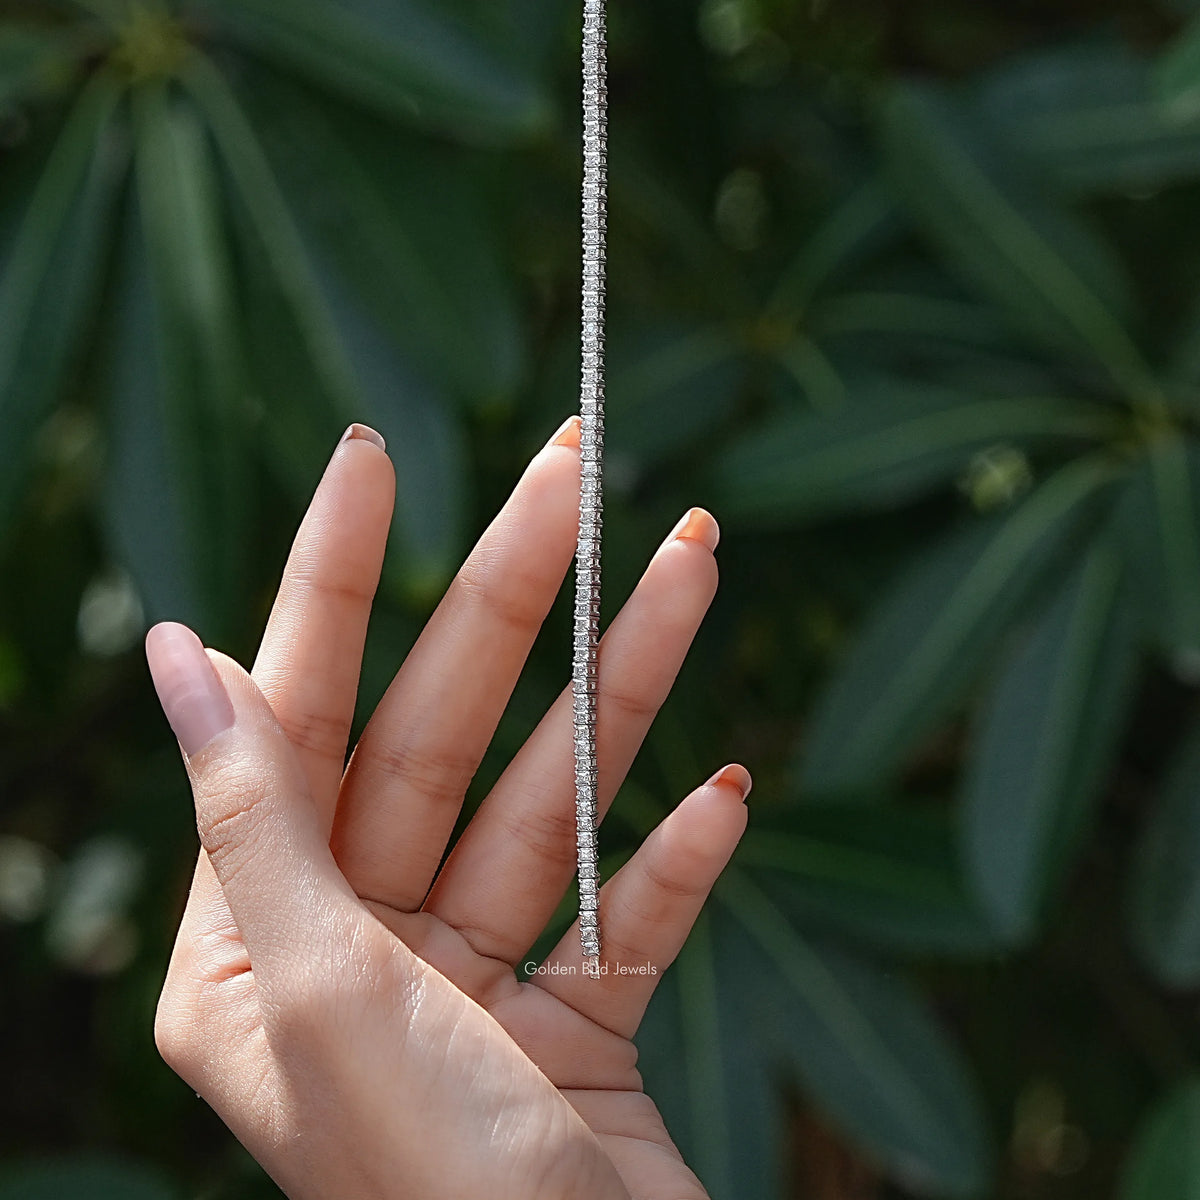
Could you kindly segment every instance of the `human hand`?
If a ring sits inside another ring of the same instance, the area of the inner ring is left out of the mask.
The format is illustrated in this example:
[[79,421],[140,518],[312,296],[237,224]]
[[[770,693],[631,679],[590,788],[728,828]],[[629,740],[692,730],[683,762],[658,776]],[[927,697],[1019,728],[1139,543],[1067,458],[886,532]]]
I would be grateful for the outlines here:
[[[577,926],[570,928],[532,982],[520,982],[515,972],[571,883],[576,853],[570,683],[495,784],[443,864],[442,859],[466,793],[574,554],[578,515],[579,423],[574,417],[536,457],[451,584],[344,765],[369,611],[379,577],[394,494],[392,464],[370,430],[355,426],[337,447],[297,537],[251,674],[177,624],[158,625],[147,636],[147,653],[156,686],[185,755],[202,847],[159,1004],[154,1037],[165,1060],[210,1104],[292,1200],[392,1197],[452,1198],[631,1197],[647,1200],[696,1200],[706,1193],[678,1154],[642,1085],[631,1040],[662,971],[672,962],[745,827],[749,773],[733,764],[685,798],[600,892],[604,975],[583,974]],[[675,676],[716,589],[716,523],[695,508],[657,552],[634,593],[602,637],[598,657],[598,763],[601,812],[610,804]]]

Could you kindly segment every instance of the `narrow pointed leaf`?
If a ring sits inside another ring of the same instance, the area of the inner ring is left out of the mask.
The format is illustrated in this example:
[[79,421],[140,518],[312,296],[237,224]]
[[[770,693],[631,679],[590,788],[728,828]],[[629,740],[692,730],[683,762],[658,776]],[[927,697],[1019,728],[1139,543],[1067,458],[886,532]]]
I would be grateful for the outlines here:
[[1152,1111],[1139,1131],[1124,1168],[1118,1200],[1196,1200],[1200,1195],[1200,1080],[1193,1078],[1173,1089]]
[[1150,62],[1119,41],[1103,41],[1061,46],[1020,57],[981,81],[980,102],[1013,151],[1030,157],[1053,184],[1074,194],[1145,191],[1200,175],[1200,110],[1183,120],[1169,113],[1156,95]]
[[1200,17],[1191,21],[1163,56],[1158,65],[1156,73],[1157,94],[1171,116],[1180,121],[1189,121],[1200,116]]
[[[188,104],[170,98],[165,89],[146,84],[134,100],[139,205],[150,283],[154,338],[142,351],[158,362],[152,412],[125,412],[132,423],[161,424],[166,462],[176,487],[193,587],[208,627],[228,636],[246,599],[242,593],[248,549],[246,422],[242,408],[244,367],[230,273],[228,238],[210,146],[198,116]],[[138,543],[127,545],[135,577],[155,573],[155,562],[143,562]]]
[[713,312],[738,316],[757,301],[748,286],[744,271],[718,236],[701,205],[666,179],[660,165],[635,139],[622,137],[620,129],[614,125],[610,139],[608,171],[611,211],[620,211],[633,229],[641,229],[660,253],[669,247],[688,272],[690,284]]
[[770,315],[783,315],[793,310],[803,311],[815,293],[833,276],[899,233],[904,226],[897,216],[895,201],[881,180],[872,178],[853,190],[816,229],[783,271],[765,306]]
[[1094,502],[1114,471],[1104,457],[1081,459],[1053,475],[1010,513],[972,525],[919,562],[884,599],[859,636],[818,704],[809,732],[799,787],[805,795],[866,789],[893,777],[915,745],[952,709],[996,649],[998,641],[1068,545],[1081,535],[1094,517]]
[[727,925],[703,913],[678,958],[659,985],[637,1035],[639,1069],[673,1139],[714,1200],[774,1200],[781,1193],[784,1150],[784,1118],[781,1096],[733,994],[741,985],[737,962],[730,956],[731,940],[721,934]]
[[1200,984],[1200,729],[1193,729],[1166,775],[1161,796],[1144,829],[1136,853],[1130,885],[1130,922],[1133,941],[1142,959],[1162,982],[1169,986],[1192,988]]
[[[644,320],[639,324],[625,323],[617,328],[609,339],[607,412],[610,418],[607,445],[615,459],[643,465],[662,460],[715,429],[733,411],[747,369],[742,346],[721,324],[700,329]],[[574,353],[574,374],[578,376],[578,352]]]
[[975,455],[999,442],[1032,448],[1054,445],[1077,446],[1104,439],[1114,428],[1113,417],[1097,406],[1055,397],[972,398],[950,389],[891,381],[858,383],[844,407],[830,414],[785,413],[733,442],[716,460],[711,483],[724,518],[758,524],[784,524],[899,504],[951,484],[968,470]]
[[[248,286],[256,311],[250,318],[261,332],[250,340],[258,361],[257,378],[268,408],[266,432],[270,452],[298,499],[307,500],[313,477],[345,425],[359,419],[375,424],[400,455],[423,456],[418,469],[398,472],[398,493],[393,528],[410,552],[389,556],[386,577],[404,590],[425,595],[443,582],[458,552],[465,486],[461,432],[445,399],[424,382],[405,387],[396,351],[315,262],[249,123],[222,78],[206,61],[195,59],[184,80],[205,113],[233,183],[249,234],[248,257],[258,265],[248,272]],[[278,359],[262,356],[269,344],[278,348]]]
[[799,804],[765,822],[759,819],[744,836],[735,859],[801,928],[835,929],[887,949],[912,953],[977,954],[995,948],[996,939],[966,883],[951,823],[944,813],[897,805],[860,806]]
[[914,292],[877,290],[844,292],[825,301],[812,317],[813,331],[826,337],[858,335],[875,338],[882,334],[902,339],[904,347],[910,354],[915,340],[997,348],[1010,346],[1008,332],[993,306],[951,296],[922,294]]
[[82,94],[63,129],[20,222],[0,276],[0,428],[0,533],[6,526],[28,472],[34,435],[50,412],[79,349],[93,309],[120,183],[128,160],[111,124],[118,91],[107,75],[99,75]]
[[156,340],[158,334],[149,262],[137,204],[131,201],[118,251],[119,259],[114,278],[115,310],[111,334],[111,386],[107,412],[108,445],[103,498],[104,525],[114,559],[124,565],[135,582],[147,621],[171,618],[209,632],[210,609],[194,555],[194,513],[189,512],[183,486],[186,476],[176,472],[173,456],[179,450],[168,432]]
[[1181,435],[1169,434],[1156,438],[1149,448],[1143,467],[1129,480],[1117,509],[1117,527],[1131,572],[1143,621],[1152,641],[1186,670],[1200,652],[1200,447]]
[[493,409],[508,404],[526,369],[526,350],[514,287],[503,266],[500,239],[480,198],[480,188],[462,157],[423,141],[395,153],[395,128],[328,104],[316,105],[309,94],[265,72],[257,72],[242,90],[263,136],[263,144],[289,196],[297,198],[297,218],[308,240],[322,245],[331,261],[412,360],[477,406]]
[[728,870],[717,887],[721,907],[732,918],[730,962],[741,964],[736,972],[748,1022],[776,1058],[796,1073],[809,1096],[904,1188],[935,1196],[966,1197],[980,1195],[991,1176],[992,1150],[979,1099],[961,1056],[939,1028],[916,994],[894,976],[830,947],[818,948],[800,935],[775,903],[740,872]]
[[389,549],[385,574],[399,581],[411,598],[423,603],[437,602],[460,561],[460,544],[467,517],[469,449],[465,432],[445,391],[413,369],[388,336],[345,288],[339,287],[328,271],[321,273],[324,293],[365,401],[363,413],[388,435],[388,452],[394,464],[397,478],[396,539]]
[[27,99],[38,99],[58,93],[68,85],[76,73],[78,58],[87,45],[84,39],[59,30],[38,26],[23,26],[9,20],[0,30],[0,108]]
[[986,124],[933,87],[895,87],[884,106],[882,131],[889,172],[907,207],[930,241],[965,279],[1004,309],[1013,325],[1038,341],[1066,349],[1103,365],[1118,385],[1140,396],[1154,391],[1150,372],[1123,324],[1129,293],[1115,257],[1104,243],[1023,177],[1020,162],[1004,155]]
[[962,805],[965,860],[974,887],[1000,936],[1012,942],[1026,941],[1034,932],[1083,843],[1107,768],[1116,754],[1123,720],[1132,699],[1132,676],[1137,657],[1136,624],[1129,607],[1120,558],[1112,546],[1102,541],[1085,557],[1020,634],[982,712],[972,742]]
[[273,0],[204,0],[195,7],[213,11],[229,35],[248,53],[268,59],[317,85],[424,129],[451,132],[472,142],[505,140],[545,130],[550,119],[550,106],[538,82],[477,44],[463,28],[445,19],[435,7],[412,0],[341,0],[337,3],[296,0],[281,5]]

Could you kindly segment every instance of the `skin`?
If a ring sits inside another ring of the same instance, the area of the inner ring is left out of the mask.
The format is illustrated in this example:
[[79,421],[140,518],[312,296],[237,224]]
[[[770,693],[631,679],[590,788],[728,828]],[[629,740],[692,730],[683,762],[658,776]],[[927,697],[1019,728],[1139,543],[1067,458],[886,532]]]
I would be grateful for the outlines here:
[[[445,1198],[698,1200],[707,1194],[679,1155],[641,1083],[632,1039],[654,987],[678,951],[745,827],[749,774],[734,764],[687,796],[600,892],[606,975],[585,977],[574,926],[545,962],[564,969],[519,982],[516,971],[569,886],[575,866],[570,683],[501,776],[440,868],[464,796],[573,558],[578,515],[578,419],[532,459],[511,497],[469,556],[384,696],[343,770],[367,622],[381,567],[396,485],[389,457],[364,433],[339,443],[298,534],[252,672],[211,649],[206,655],[233,707],[234,723],[186,759],[202,845],[157,1012],[154,1037],[166,1062],[203,1097],[292,1199]],[[598,762],[601,810],[611,802],[675,677],[716,590],[716,522],[695,508],[651,560],[638,586],[602,638],[599,654]],[[159,684],[165,669],[151,630],[148,651]],[[653,967],[653,974],[619,974],[618,965]]]

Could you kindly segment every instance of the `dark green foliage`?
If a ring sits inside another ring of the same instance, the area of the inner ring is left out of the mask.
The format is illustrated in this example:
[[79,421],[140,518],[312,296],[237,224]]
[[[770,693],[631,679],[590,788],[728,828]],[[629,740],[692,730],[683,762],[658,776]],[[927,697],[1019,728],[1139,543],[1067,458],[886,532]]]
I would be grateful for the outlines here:
[[[867,1196],[1172,1200],[1198,1194],[1195,989],[1200,979],[1200,239],[1200,14],[1193,3],[775,2],[611,4],[607,620],[681,510],[705,503],[722,522],[722,592],[603,834],[606,874],[676,798],[733,757],[755,773],[751,829],[638,1035],[647,1087],[716,1200],[818,1195],[819,1153],[793,1132],[816,1121],[863,1169]],[[294,525],[340,431],[353,419],[379,426],[399,471],[396,521],[364,674],[363,712],[376,700],[467,550],[538,445],[575,406],[578,341],[578,11],[555,0],[0,0],[0,943],[7,1088],[0,1198],[275,1194],[268,1182],[154,1054],[152,1013],[195,846],[187,795],[140,661],[138,639],[150,620],[180,618],[243,659],[252,655]],[[567,609],[553,611],[469,800],[476,802],[567,679]]]

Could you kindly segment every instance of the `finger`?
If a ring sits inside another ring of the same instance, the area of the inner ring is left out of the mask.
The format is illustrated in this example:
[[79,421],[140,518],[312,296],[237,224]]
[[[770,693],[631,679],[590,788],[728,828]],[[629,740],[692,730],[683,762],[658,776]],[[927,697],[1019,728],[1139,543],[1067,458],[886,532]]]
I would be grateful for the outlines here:
[[[568,685],[498,780],[450,854],[424,906],[463,933],[479,953],[516,964],[541,933],[576,871],[576,848],[572,686]],[[598,653],[597,750],[599,814],[606,812],[675,680],[718,585],[713,551],[720,535],[715,521],[704,509],[692,508],[653,557],[641,581],[600,641]]]
[[[295,539],[252,675],[290,739],[305,773],[327,836],[342,774],[371,595],[377,585],[395,491],[395,478],[380,436],[365,426],[352,424],[335,449]],[[199,979],[224,979],[248,968],[246,953],[211,865],[201,849],[173,957]]]
[[327,833],[332,823],[353,715],[369,614],[380,576],[395,494],[395,475],[381,436],[364,425],[351,425],[338,444],[295,538],[252,674],[296,752]]
[[442,856],[468,786],[488,746],[541,625],[557,595],[574,552],[578,526],[579,420],[574,416],[531,462],[514,492],[463,565],[365,729],[347,768],[331,840],[337,861],[359,895],[405,912],[419,908]]
[[599,910],[602,950],[598,976],[585,973],[577,924],[565,934],[533,982],[598,1024],[624,1037],[632,1038],[661,976],[680,951],[714,883],[730,859],[746,826],[745,798],[752,783],[748,772],[738,764],[730,764],[690,795],[661,823],[629,861],[600,889]]
[[300,763],[265,698],[245,670],[221,654],[205,651],[198,637],[185,626],[166,622],[151,629],[146,640],[147,657],[159,698],[184,754],[194,797],[200,839],[245,944],[259,985],[286,978],[300,946],[306,953],[332,949],[345,930],[337,916],[360,907],[334,862]]

